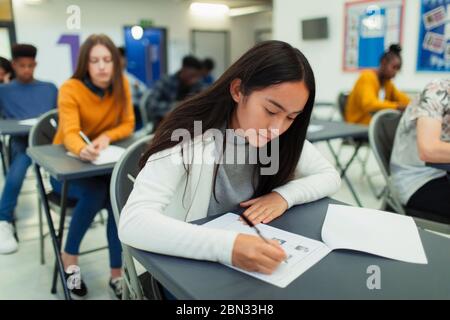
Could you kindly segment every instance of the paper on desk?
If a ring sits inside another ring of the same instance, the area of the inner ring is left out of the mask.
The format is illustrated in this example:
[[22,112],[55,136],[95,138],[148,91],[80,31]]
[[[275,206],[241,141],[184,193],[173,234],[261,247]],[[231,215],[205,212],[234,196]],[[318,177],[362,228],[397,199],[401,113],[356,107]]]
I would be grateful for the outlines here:
[[110,145],[105,149],[101,151],[99,156],[93,163],[97,165],[101,165],[104,164],[117,162],[125,151],[125,149],[121,147]]
[[[281,263],[272,275],[267,275],[255,272],[249,272],[232,266],[228,266],[234,269],[279,287],[285,287],[328,254],[330,250],[326,245],[321,242],[288,232],[263,224],[258,224],[257,226],[265,238],[278,240],[280,244],[288,256],[287,263]],[[238,215],[232,213],[228,213],[203,225],[210,228],[231,230],[241,233],[257,235],[254,229],[244,224],[240,221]]]
[[[117,162],[125,151],[125,149],[121,147],[110,145],[105,149],[101,151],[99,157],[94,161],[91,162],[96,165],[100,165]],[[74,157],[79,158],[78,156],[70,152],[67,152],[67,155]]]
[[17,123],[21,125],[32,126],[36,124],[38,120],[37,118],[33,118],[31,119],[21,120]]
[[310,124],[308,127],[307,131],[310,133],[318,132],[319,131],[323,130],[324,127],[321,125]]
[[390,213],[372,209],[362,208],[340,205],[329,205],[327,213],[322,230],[322,241],[331,249],[349,249],[361,251],[392,259],[414,263],[427,264],[427,260],[417,227],[413,219],[403,215]]

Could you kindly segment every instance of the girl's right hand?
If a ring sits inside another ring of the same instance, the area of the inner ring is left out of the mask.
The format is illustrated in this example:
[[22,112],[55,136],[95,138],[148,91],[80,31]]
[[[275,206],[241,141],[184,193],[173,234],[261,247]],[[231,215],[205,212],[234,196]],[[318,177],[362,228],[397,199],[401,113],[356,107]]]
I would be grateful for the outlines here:
[[279,244],[277,240],[269,240],[270,244],[266,243],[264,240],[257,236],[243,234],[239,234],[235,240],[232,255],[232,265],[247,271],[264,273],[265,274],[269,274],[273,273],[280,263],[286,259],[286,254]]
[[85,161],[92,161],[96,160],[99,155],[99,151],[92,145],[86,145],[80,152],[80,158]]

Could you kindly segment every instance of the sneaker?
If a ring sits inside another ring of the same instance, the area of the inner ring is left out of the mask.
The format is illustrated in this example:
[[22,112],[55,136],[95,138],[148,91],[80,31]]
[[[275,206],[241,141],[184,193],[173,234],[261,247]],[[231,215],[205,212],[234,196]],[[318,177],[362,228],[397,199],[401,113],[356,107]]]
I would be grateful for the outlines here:
[[121,277],[116,277],[118,278],[110,279],[109,284],[109,290],[111,295],[113,299],[122,300],[122,288],[123,278]]
[[[69,291],[71,294],[71,298],[75,300],[80,300],[84,299],[87,295],[88,294],[88,290],[83,280],[79,278],[79,283],[80,284],[76,285],[76,281],[73,282],[74,286],[71,290],[69,286]],[[73,273],[69,273],[65,272],[64,271],[66,282],[72,274]]]
[[0,221],[0,254],[9,254],[14,252],[18,250],[18,244],[16,239],[14,235],[14,229],[12,224],[6,221]]

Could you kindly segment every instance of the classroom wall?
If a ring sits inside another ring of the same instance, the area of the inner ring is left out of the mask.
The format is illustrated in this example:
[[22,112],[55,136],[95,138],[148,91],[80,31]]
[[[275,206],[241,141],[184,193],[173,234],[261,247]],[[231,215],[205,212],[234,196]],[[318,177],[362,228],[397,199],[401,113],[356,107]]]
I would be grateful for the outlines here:
[[231,34],[238,35],[232,38],[233,42],[232,44],[231,61],[237,60],[242,54],[253,46],[255,42],[255,32],[259,30],[272,29],[272,11],[257,14],[238,17],[231,18]]
[[[47,0],[39,5],[28,5],[22,0],[13,0],[16,29],[18,42],[32,43],[38,47],[38,66],[35,77],[54,81],[58,86],[71,75],[71,65],[68,45],[58,45],[57,42],[61,34],[80,34],[82,42],[89,35],[93,33],[107,33],[117,45],[123,45],[123,35],[122,26],[136,24],[142,19],[152,20],[157,27],[166,27],[168,31],[168,66],[169,72],[175,72],[180,66],[181,58],[190,51],[190,29],[219,30],[230,30],[232,61],[243,53],[247,48],[256,28],[262,24],[258,14],[233,18],[227,16],[210,18],[194,16],[189,12],[189,1],[171,0],[134,0],[130,1],[114,0]],[[81,8],[81,30],[69,30],[66,24],[69,14],[66,13],[67,7],[74,4]],[[271,26],[271,21],[265,18],[264,23],[266,28]],[[236,25],[245,25],[244,29],[233,27]],[[247,40],[242,42],[241,37]]]
[[[342,67],[344,28],[344,3],[349,0],[274,0],[273,19],[273,30],[275,39],[286,41],[299,48],[308,58],[315,72],[317,84],[317,99],[334,101],[339,91],[351,89],[359,74],[352,72],[343,72]],[[404,64],[401,72],[394,81],[399,88],[406,90],[420,90],[432,79],[447,76],[449,74],[441,73],[417,72],[416,68],[420,9],[420,0],[405,0],[406,4],[403,25],[403,54]],[[324,17],[329,17],[329,39],[323,40],[305,41],[301,40],[300,20],[309,18]]]

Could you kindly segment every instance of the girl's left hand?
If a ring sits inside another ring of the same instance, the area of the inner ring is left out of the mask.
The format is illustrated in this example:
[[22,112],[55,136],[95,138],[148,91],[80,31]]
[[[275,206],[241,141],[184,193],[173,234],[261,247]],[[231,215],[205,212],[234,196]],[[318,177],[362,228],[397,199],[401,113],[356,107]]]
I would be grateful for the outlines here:
[[272,192],[266,195],[240,203],[241,207],[247,207],[243,214],[254,224],[264,223],[268,223],[278,217],[282,215],[288,208],[288,203],[278,192]]

